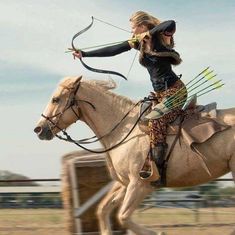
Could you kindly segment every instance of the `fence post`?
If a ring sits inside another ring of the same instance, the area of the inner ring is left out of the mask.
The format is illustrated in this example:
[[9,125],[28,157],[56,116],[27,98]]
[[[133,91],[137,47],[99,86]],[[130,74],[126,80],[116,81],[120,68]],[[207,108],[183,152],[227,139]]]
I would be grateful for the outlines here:
[[[99,234],[99,230],[98,221],[96,217],[96,211],[98,203],[108,191],[111,186],[112,182],[106,167],[105,156],[104,154],[93,154],[83,151],[76,151],[63,156],[62,188],[62,193],[64,206],[67,215],[66,222],[68,230],[71,234],[77,233],[78,234]],[[125,230],[122,229],[119,224],[114,213],[113,212],[111,219],[112,227],[114,234],[125,234]]]

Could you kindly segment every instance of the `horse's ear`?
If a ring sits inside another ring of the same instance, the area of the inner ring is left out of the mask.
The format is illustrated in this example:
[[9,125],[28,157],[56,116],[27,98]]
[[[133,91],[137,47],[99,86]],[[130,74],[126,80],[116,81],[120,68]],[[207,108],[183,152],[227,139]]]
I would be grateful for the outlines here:
[[92,84],[100,86],[101,88],[106,90],[115,89],[116,87],[117,86],[115,81],[111,79],[107,80],[109,81],[105,80],[90,80],[90,84],[91,82]]
[[70,87],[69,85],[70,89],[76,90],[77,89],[78,89],[80,81],[81,81],[82,77],[83,76],[78,76],[80,77],[72,77]]
[[78,76],[80,77],[75,77],[74,80],[74,87],[78,87],[77,86],[80,82],[82,78],[82,76]]
[[65,77],[59,84],[60,85],[63,87],[67,88],[68,89],[73,89],[74,87],[76,88],[80,82],[82,78],[82,76],[77,77],[67,76],[69,77]]

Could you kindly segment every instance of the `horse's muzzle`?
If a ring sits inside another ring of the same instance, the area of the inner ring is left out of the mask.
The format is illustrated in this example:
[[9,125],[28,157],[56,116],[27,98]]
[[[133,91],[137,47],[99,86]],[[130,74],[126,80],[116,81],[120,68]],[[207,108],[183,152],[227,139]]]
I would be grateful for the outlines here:
[[49,126],[50,125],[45,124],[47,125],[37,125],[37,126],[34,130],[34,131],[41,140],[49,140],[53,139],[54,135],[51,130]]

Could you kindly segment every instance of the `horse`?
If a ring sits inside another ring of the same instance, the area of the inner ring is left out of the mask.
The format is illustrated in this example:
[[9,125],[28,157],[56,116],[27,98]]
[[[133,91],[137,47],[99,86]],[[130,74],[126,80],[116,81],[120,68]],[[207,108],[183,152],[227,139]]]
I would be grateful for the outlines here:
[[[117,94],[112,91],[116,86],[115,81],[89,80],[80,76],[76,77],[67,77],[62,80],[57,87],[38,122],[34,131],[41,140],[51,140],[60,132],[79,120],[87,124],[99,139],[105,150],[109,150],[106,159],[107,164],[111,177],[115,182],[110,190],[104,197],[98,206],[97,212],[101,235],[111,235],[112,231],[109,218],[111,212],[118,207],[117,217],[121,225],[133,233],[140,235],[155,235],[157,233],[134,222],[131,218],[132,214],[144,198],[150,193],[156,190],[149,182],[142,179],[139,174],[143,166],[149,151],[149,136],[137,125],[133,128],[139,116],[139,106],[132,100],[128,98]],[[166,187],[180,187],[193,186],[208,182],[232,171],[233,179],[235,180],[235,108],[229,108],[231,109],[217,110],[217,114],[219,121],[232,127],[222,132],[217,133],[205,142],[196,147],[204,154],[204,160],[210,172],[210,175],[205,169],[201,161],[183,141],[177,141],[169,159],[166,177],[167,183]],[[174,137],[169,135],[166,142],[170,145],[174,142]]]

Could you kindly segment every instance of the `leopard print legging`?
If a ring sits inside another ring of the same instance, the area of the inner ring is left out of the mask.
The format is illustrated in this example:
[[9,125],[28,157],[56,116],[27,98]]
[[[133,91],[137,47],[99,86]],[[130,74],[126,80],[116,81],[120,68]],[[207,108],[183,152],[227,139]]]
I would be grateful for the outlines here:
[[[178,107],[173,109],[172,111],[157,119],[154,119],[149,121],[150,136],[150,142],[152,147],[153,147],[159,144],[163,144],[166,143],[167,129],[167,127],[168,123],[173,122],[178,116],[182,111],[181,110],[183,104]],[[166,90],[162,92],[154,93],[156,97],[158,102],[161,102],[163,98],[166,98],[167,96],[171,96],[176,93],[179,89],[181,89],[180,93],[185,95],[180,96],[182,101],[185,101],[187,96],[187,92],[185,87],[184,83],[180,80],[177,80],[174,85],[170,87]],[[185,89],[183,89],[181,88],[185,88]]]

